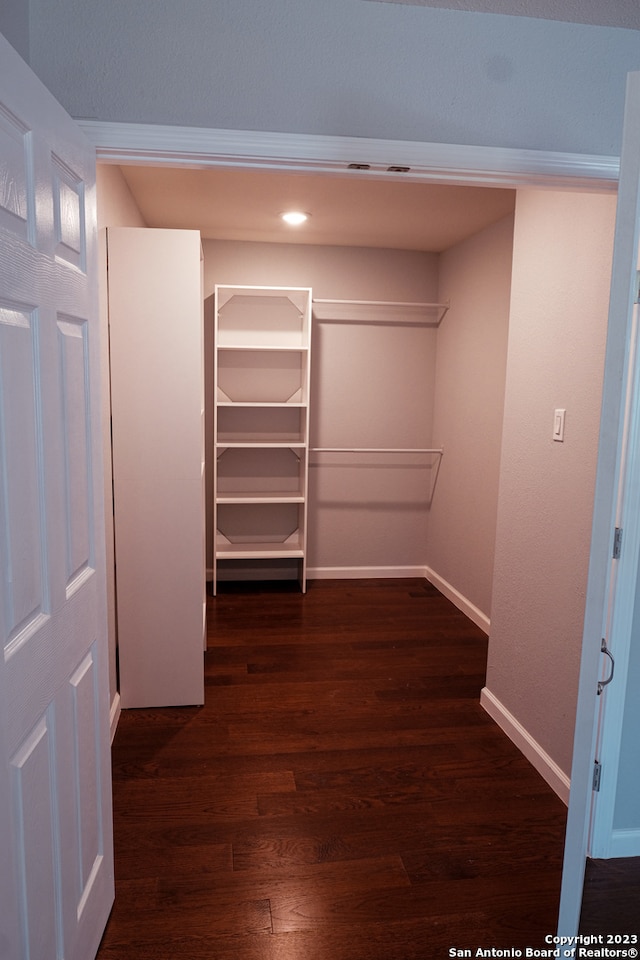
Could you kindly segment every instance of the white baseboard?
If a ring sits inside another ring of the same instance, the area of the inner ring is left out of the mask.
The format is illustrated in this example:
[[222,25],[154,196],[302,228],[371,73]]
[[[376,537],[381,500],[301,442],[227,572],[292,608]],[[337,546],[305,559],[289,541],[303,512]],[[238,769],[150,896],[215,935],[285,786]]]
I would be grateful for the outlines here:
[[568,805],[569,797],[570,779],[519,722],[486,687],[481,690],[480,704],[485,710],[496,722],[551,787],[564,803]]
[[420,566],[404,566],[382,567],[377,566],[363,567],[355,567],[337,566],[335,567],[327,567],[307,568],[307,579],[379,579],[424,578],[424,568]]
[[488,635],[490,631],[490,618],[484,613],[448,582],[442,578],[429,567],[423,568],[423,576],[434,586],[476,625]]
[[112,701],[110,711],[110,742],[113,743],[121,712],[121,701],[120,694],[116,692]]
[[635,829],[614,829],[612,833],[610,851],[610,858],[619,858],[640,857],[640,829]]
[[[307,580],[319,579],[317,580],[334,579],[338,580],[359,579],[387,579],[420,578],[426,579],[431,583],[473,622],[488,635],[490,623],[489,617],[481,611],[449,583],[439,576],[430,568],[422,565],[406,566],[393,566],[351,566],[307,567]],[[239,578],[245,580],[260,579],[263,574],[260,567],[256,571],[244,570]],[[270,579],[291,578],[291,571],[285,571],[279,575],[277,571],[269,571]],[[222,569],[217,578],[221,581],[228,578]],[[207,580],[213,580],[213,571],[207,568]],[[238,574],[231,574],[234,579]]]

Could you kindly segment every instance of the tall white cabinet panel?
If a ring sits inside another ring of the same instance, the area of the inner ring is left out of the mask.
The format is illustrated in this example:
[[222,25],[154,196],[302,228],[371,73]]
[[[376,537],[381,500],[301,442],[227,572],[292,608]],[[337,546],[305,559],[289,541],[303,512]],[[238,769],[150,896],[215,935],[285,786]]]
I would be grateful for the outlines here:
[[200,234],[196,231],[135,228],[110,228],[107,233],[111,377],[117,620],[121,703],[124,708],[197,704],[204,702],[204,644],[205,564],[203,309]]
[[215,292],[215,408],[214,424],[216,453],[215,480],[215,530],[214,593],[219,579],[265,578],[287,575],[287,570],[299,580],[303,593],[306,589],[306,548],[309,428],[309,382],[311,331],[311,288],[296,288],[216,285]]

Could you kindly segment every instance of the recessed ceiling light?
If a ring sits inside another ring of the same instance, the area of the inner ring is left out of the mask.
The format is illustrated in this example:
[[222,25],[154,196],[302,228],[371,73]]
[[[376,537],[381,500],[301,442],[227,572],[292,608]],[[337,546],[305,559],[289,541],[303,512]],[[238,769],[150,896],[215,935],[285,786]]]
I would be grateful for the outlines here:
[[281,213],[281,218],[290,225],[295,226],[301,225],[303,223],[309,218],[308,214],[298,211],[288,211],[282,214]]

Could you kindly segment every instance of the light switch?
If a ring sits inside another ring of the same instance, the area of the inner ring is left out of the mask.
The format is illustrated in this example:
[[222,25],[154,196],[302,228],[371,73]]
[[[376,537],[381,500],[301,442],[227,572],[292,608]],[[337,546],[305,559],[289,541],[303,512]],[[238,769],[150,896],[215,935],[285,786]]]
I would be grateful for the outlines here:
[[553,440],[556,441],[563,442],[564,438],[565,419],[566,409],[556,409],[554,413],[553,436]]

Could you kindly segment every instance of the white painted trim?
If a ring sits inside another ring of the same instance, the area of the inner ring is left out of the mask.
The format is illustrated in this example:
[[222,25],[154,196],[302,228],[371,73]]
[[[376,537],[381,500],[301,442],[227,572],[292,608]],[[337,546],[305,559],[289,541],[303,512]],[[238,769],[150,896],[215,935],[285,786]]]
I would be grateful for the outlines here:
[[338,566],[334,567],[319,567],[307,569],[307,580],[318,579],[383,579],[424,578],[424,568],[420,566],[405,566],[383,567],[374,566],[366,567],[357,567]]
[[424,571],[424,576],[433,585],[477,626],[488,635],[490,630],[490,618],[447,581],[430,568],[425,566]]
[[110,709],[110,742],[113,743],[121,712],[121,700],[119,692],[116,692],[113,698]]
[[[307,581],[316,579],[321,580],[334,579],[338,580],[361,579],[380,579],[425,578],[425,571],[423,566],[405,566],[383,567],[374,566],[364,567],[354,567],[339,566],[335,567],[323,567],[307,568]],[[257,567],[242,569],[242,576],[238,578],[247,581],[261,579],[264,575],[264,571]],[[279,571],[271,567],[269,571],[269,579],[295,579],[287,568]],[[225,576],[225,571],[218,570],[218,581],[222,582],[236,577],[235,573]],[[207,568],[207,579],[212,582],[213,576],[213,571]]]
[[[619,159],[615,157],[463,145],[302,134],[212,129],[206,128],[78,120],[79,125],[96,149],[98,161],[125,164],[272,169],[346,175],[371,178],[415,180],[508,187],[536,185],[569,189],[616,190],[619,173]],[[368,164],[368,170],[348,170],[349,163]],[[405,173],[389,168],[410,167]]]
[[570,782],[569,778],[538,743],[488,688],[484,687],[481,692],[480,703],[485,710],[496,722],[551,787],[564,803],[568,804],[569,798]]
[[627,858],[640,856],[640,828],[634,829],[617,829],[612,832],[610,850],[610,858]]

